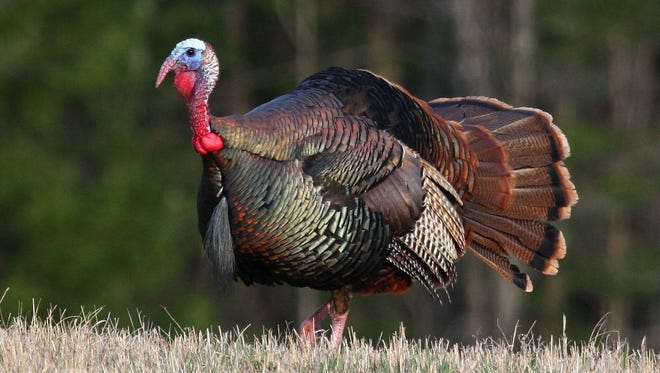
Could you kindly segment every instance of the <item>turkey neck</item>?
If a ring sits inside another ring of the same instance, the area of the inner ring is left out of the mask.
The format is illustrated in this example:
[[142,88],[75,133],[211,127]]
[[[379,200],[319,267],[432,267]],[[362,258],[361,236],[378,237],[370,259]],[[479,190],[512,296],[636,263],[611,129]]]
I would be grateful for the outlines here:
[[190,126],[193,133],[193,141],[197,138],[202,137],[210,133],[208,101],[213,85],[208,83],[205,74],[199,74],[198,80],[194,86],[191,94],[187,100],[187,104]]

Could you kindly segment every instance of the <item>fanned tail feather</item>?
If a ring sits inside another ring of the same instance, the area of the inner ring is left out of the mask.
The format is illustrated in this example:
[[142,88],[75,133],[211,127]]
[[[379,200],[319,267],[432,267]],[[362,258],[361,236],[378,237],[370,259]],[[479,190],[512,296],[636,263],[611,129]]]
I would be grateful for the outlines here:
[[528,276],[509,261],[511,255],[545,274],[556,274],[559,266],[558,260],[565,256],[566,248],[563,234],[548,222],[570,217],[571,208],[578,200],[577,194],[563,161],[570,153],[568,142],[560,129],[553,124],[551,115],[537,109],[527,108],[515,108],[494,99],[471,97],[473,98],[440,99],[429,102],[435,113],[446,119],[458,122],[468,142],[478,161],[471,190],[464,196],[464,204],[460,209],[466,231],[466,240],[473,253],[507,279],[526,291],[531,291],[533,287]]

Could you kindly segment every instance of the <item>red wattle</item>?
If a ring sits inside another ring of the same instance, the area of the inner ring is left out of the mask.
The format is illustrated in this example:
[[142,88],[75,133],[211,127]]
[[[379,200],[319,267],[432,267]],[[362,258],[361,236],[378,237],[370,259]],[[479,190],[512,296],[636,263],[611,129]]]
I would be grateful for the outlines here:
[[198,154],[204,155],[211,152],[215,152],[224,149],[224,142],[222,138],[218,135],[214,133],[210,132],[204,135],[199,135],[195,134],[193,137],[193,147]]

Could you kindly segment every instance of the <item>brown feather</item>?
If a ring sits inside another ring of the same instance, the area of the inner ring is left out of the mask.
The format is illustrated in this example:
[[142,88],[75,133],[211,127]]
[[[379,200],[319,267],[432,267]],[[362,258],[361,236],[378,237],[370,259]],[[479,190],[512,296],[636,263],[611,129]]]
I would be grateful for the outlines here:
[[[440,173],[429,163],[422,161],[422,177],[424,182],[423,187],[425,192],[424,209],[412,231],[399,238],[402,246],[409,249],[407,254],[421,261],[422,265],[430,270],[431,276],[422,270],[422,278],[418,280],[423,282],[427,288],[444,287],[456,278],[454,263],[465,251],[465,235],[463,225],[455,207],[461,201],[452,187]],[[419,267],[415,262],[407,264]]]
[[393,236],[399,236],[410,230],[420,216],[425,192],[422,188],[422,177],[419,157],[412,154],[408,151],[404,151],[401,166],[392,171],[389,175],[359,197],[371,209],[382,213],[384,221],[391,227]]
[[530,248],[520,243],[516,237],[491,227],[482,224],[474,220],[466,219],[466,225],[469,224],[472,234],[480,239],[473,238],[477,243],[481,239],[488,239],[494,243],[487,246],[490,248],[498,247],[496,251],[500,254],[504,253],[515,256],[539,271],[545,274],[556,274],[559,266],[557,259],[553,258],[547,258],[538,253],[535,249]]
[[482,260],[523,289],[531,288],[531,282],[518,271],[511,271],[508,255],[513,255],[545,274],[556,274],[559,260],[565,256],[565,243],[562,233],[546,222],[570,217],[570,209],[577,201],[577,192],[562,161],[571,153],[565,137],[553,123],[550,115],[537,109],[529,108],[514,108],[498,100],[478,97],[433,100],[430,104],[436,114],[458,122],[478,160],[474,185],[467,195],[467,201],[461,209],[465,222],[470,247]]
[[493,269],[506,279],[512,282],[521,289],[527,292],[533,291],[533,285],[528,275],[519,271],[518,267],[510,263],[508,258],[506,256],[500,255],[493,249],[475,242],[470,245],[473,253]]
[[[546,258],[559,259],[564,258],[566,251],[564,239],[560,231],[550,224],[545,222],[530,220],[518,220],[491,214],[481,211],[478,208],[467,206],[463,216],[474,222],[479,222],[484,225],[515,237],[530,250],[536,252]],[[470,205],[469,201],[466,205]]]

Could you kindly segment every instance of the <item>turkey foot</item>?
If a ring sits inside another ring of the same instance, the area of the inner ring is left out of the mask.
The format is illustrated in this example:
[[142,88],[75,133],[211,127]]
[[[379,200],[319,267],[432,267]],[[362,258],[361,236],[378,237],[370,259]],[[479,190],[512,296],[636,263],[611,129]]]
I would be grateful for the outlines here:
[[351,296],[350,288],[346,287],[332,291],[330,299],[325,303],[316,311],[302,322],[299,328],[299,335],[303,341],[307,341],[312,345],[316,345],[316,333],[321,330],[317,325],[324,319],[329,316],[331,320],[331,331],[330,341],[332,346],[336,347],[340,346],[342,340],[343,332],[345,328]]

